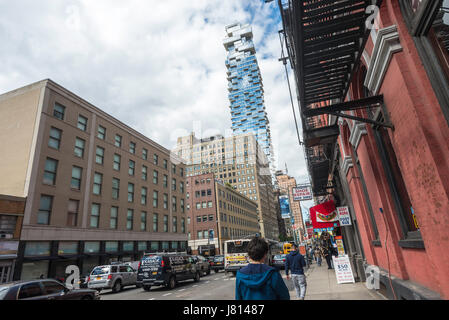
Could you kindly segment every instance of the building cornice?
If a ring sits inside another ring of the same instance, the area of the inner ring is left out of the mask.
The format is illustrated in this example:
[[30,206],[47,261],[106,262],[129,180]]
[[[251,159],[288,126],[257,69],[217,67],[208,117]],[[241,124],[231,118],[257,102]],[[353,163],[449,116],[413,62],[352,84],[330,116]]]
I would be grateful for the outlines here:
[[351,167],[353,167],[353,164],[352,157],[348,155],[344,157],[343,162],[341,168],[345,175],[347,175],[348,172]]
[[375,95],[377,95],[379,91],[393,54],[403,50],[400,43],[399,36],[396,25],[393,25],[379,30],[371,58],[364,85]]
[[367,134],[366,127],[367,126],[363,123],[359,122],[355,122],[353,127],[351,133],[349,140],[350,142],[354,147],[357,150],[359,144],[362,136],[363,135]]

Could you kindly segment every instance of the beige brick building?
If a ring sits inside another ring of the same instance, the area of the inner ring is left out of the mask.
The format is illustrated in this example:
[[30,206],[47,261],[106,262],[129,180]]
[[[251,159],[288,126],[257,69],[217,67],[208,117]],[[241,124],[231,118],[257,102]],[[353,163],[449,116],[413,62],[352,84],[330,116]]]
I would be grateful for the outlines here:
[[173,163],[168,150],[52,81],[44,80],[16,90],[0,95],[0,182],[0,194],[26,198],[26,203],[14,279],[36,278],[41,274],[51,277],[63,277],[66,264],[78,264],[83,274],[88,273],[93,266],[115,260],[136,260],[147,250],[185,250],[187,241],[185,205],[185,166],[177,161]]
[[263,151],[259,147],[253,134],[247,134],[237,135],[225,138],[220,135],[198,140],[193,133],[187,136],[178,138],[177,145],[173,152],[186,163],[187,176],[202,174],[213,173],[218,180],[230,185],[239,193],[257,203],[259,214],[259,222],[262,237],[279,240],[279,233],[271,175],[267,158]]

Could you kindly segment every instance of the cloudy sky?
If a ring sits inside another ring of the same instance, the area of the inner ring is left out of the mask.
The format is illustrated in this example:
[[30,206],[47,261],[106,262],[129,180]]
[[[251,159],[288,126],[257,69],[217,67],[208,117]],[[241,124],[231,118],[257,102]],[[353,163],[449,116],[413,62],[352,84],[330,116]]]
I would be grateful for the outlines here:
[[276,1],[266,5],[263,0],[127,0],[69,0],[63,1],[39,0],[0,0],[0,94],[40,80],[49,78],[169,149],[175,145],[177,136],[187,134],[195,128],[197,136],[218,133],[224,134],[231,126],[225,63],[226,53],[222,43],[225,36],[225,25],[237,22],[250,23],[253,28],[255,46],[264,84],[266,106],[271,129],[277,167],[283,169],[287,163],[289,174],[295,177],[300,184],[308,181],[303,152],[298,144],[285,74],[283,66],[278,60],[281,53],[278,32],[282,27]]

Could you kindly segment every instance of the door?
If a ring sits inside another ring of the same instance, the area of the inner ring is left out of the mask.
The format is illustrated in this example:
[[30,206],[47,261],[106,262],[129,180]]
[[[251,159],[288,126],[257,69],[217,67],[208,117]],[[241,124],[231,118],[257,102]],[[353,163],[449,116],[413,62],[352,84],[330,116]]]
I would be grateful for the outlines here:
[[128,266],[120,266],[119,268],[119,272],[122,277],[123,281],[122,280],[122,285],[125,286],[129,285],[130,281],[130,274],[128,270]]
[[0,265],[0,284],[10,282],[12,277],[12,265]]
[[44,281],[42,283],[44,287],[44,294],[46,294],[46,298],[49,300],[64,300],[72,298],[70,295],[65,294],[69,292],[65,286],[55,281]]
[[136,283],[137,279],[137,271],[132,268],[133,267],[127,266],[129,277],[129,283],[127,284],[132,285],[134,285]]

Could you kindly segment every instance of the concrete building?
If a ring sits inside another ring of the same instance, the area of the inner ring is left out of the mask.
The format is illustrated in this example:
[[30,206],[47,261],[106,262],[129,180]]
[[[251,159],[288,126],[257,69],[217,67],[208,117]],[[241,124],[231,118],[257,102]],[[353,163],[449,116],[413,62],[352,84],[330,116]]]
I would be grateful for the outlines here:
[[178,138],[177,147],[172,151],[186,163],[186,168],[187,176],[194,176],[199,174],[214,173],[216,179],[222,181],[224,184],[229,183],[236,191],[252,200],[256,202],[258,207],[261,231],[262,235],[267,238],[278,240],[279,236],[273,190],[271,179],[270,171],[265,153],[260,149],[254,135],[250,133],[225,138],[220,135],[203,139],[197,139],[193,133],[188,136]]
[[226,240],[243,238],[253,236],[260,233],[260,227],[258,221],[258,217],[257,203],[240,194],[230,186],[215,178],[214,173],[209,173],[187,177],[187,187],[186,191],[187,205],[187,220],[189,245],[193,253],[200,253],[202,247],[214,246],[216,254],[223,254],[223,244]]
[[28,279],[43,276],[64,278],[66,265],[74,264],[80,267],[82,274],[86,274],[96,265],[118,260],[136,260],[147,250],[185,250],[187,241],[185,206],[185,166],[181,163],[174,164],[169,151],[51,80],[44,80],[13,91],[0,95],[0,150],[3,150],[0,160],[0,194],[26,198],[26,203],[14,279]]
[[0,195],[0,284],[12,281],[18,252],[21,231],[26,199],[25,198]]
[[264,103],[264,92],[262,78],[256,56],[256,52],[253,41],[253,35],[251,26],[247,24],[234,23],[225,27],[226,31],[226,37],[223,42],[223,44],[227,52],[227,57],[226,61],[229,97],[231,113],[232,127],[233,133],[236,135],[247,133],[253,133],[262,149],[266,155],[271,167],[274,163],[274,157],[271,139],[270,127]]
[[[362,280],[368,267],[380,281],[378,290],[390,299],[406,300],[449,299],[449,255],[445,253],[449,245],[449,220],[445,218],[449,209],[449,48],[449,25],[448,0],[428,1],[375,1],[379,9],[376,24],[365,23],[376,16],[356,4],[336,4],[323,0],[312,3],[321,10],[310,11],[301,6],[296,11],[288,4],[280,8],[283,20],[288,53],[295,76],[302,119],[307,160],[314,195],[334,200],[338,206],[348,206],[351,217],[351,226],[341,227],[346,251],[354,265],[355,272]],[[320,14],[328,10],[326,19]],[[292,28],[291,21],[300,21]],[[320,39],[318,47],[315,39]]]
[[[293,201],[293,189],[297,186],[295,178],[283,173],[282,171],[277,171],[275,177],[281,194],[286,194],[289,198],[290,208],[293,220],[292,231],[295,234],[294,239],[299,242],[302,242],[306,233],[301,208],[300,201]],[[287,225],[291,223],[288,220]]]

